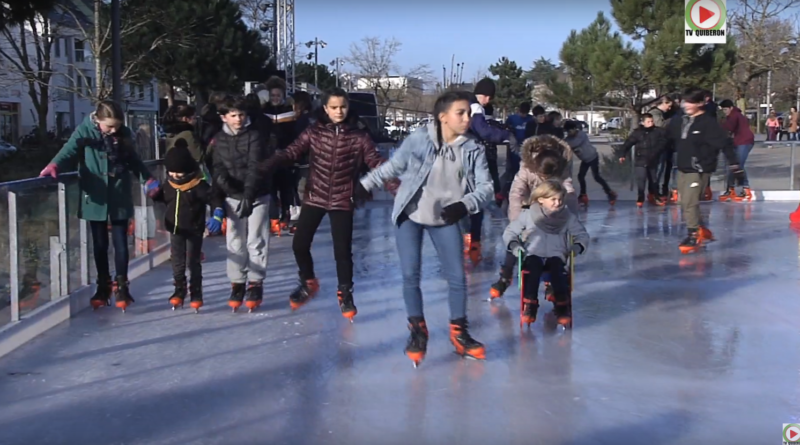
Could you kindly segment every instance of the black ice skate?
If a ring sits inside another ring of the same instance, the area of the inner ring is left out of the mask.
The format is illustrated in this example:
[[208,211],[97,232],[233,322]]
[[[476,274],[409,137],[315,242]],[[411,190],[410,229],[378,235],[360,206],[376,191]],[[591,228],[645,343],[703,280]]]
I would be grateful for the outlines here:
[[702,242],[698,235],[698,229],[689,229],[687,237],[683,240],[679,246],[681,253],[686,254],[692,253],[698,251],[702,245]]
[[522,325],[524,324],[528,326],[536,321],[539,307],[538,299],[534,298],[527,297],[522,300],[521,320],[520,323]]
[[113,283],[110,277],[98,277],[97,282],[97,286],[95,294],[90,298],[90,303],[94,311],[95,310],[101,307],[111,305],[110,297],[111,297]]
[[116,305],[118,308],[122,309],[123,313],[126,312],[127,307],[135,301],[131,295],[129,289],[129,283],[126,276],[117,276],[116,281],[114,284],[114,290]]
[[317,279],[311,279],[309,280],[301,281],[299,286],[289,295],[291,310],[296,310],[306,304],[310,299],[314,297],[319,289],[319,284]]
[[491,285],[490,291],[490,295],[491,299],[499,298],[502,297],[505,292],[511,284],[511,279],[506,277],[501,273],[499,280]]
[[261,305],[263,298],[263,283],[260,281],[256,282],[250,282],[247,287],[246,298],[245,304],[250,312],[252,312]]
[[190,307],[195,310],[195,313],[199,313],[199,309],[203,306],[202,284],[193,281],[190,286],[189,290],[190,294]]
[[229,298],[228,305],[232,308],[232,312],[236,312],[241,305],[244,299],[246,290],[245,283],[231,283],[231,293]]
[[410,317],[408,326],[410,333],[405,350],[405,353],[413,362],[416,369],[425,357],[427,350],[427,346],[429,335],[427,327],[424,318],[420,317]]
[[178,308],[182,308],[187,294],[186,279],[185,278],[181,279],[175,279],[175,289],[172,295],[169,299],[169,303],[174,311]]
[[484,345],[472,338],[469,333],[467,327],[467,322],[466,317],[450,321],[450,339],[458,354],[464,357],[468,357],[481,360],[485,360],[485,350]]
[[557,295],[555,298],[554,314],[558,324],[566,328],[572,328],[572,316],[571,297],[568,295]]
[[343,285],[338,286],[337,296],[339,304],[343,317],[347,318],[352,323],[354,318],[357,313],[357,309],[353,300],[353,290],[351,286]]

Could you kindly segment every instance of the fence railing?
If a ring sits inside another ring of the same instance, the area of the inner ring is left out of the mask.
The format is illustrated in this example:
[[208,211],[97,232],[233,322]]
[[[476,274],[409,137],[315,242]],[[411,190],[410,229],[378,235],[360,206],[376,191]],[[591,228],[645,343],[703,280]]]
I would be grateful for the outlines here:
[[[0,327],[23,319],[34,310],[92,283],[96,275],[89,223],[76,217],[80,196],[77,173],[66,173],[56,178],[38,178],[0,183],[0,195],[6,199],[0,205]],[[146,195],[140,183],[134,178],[133,197],[135,216],[129,227],[128,248],[131,259],[142,256],[169,242],[169,235],[156,223],[163,220],[163,205],[155,206]],[[163,181],[166,176],[160,161],[146,161],[146,165],[156,177]],[[113,260],[114,254],[109,251],[109,258]]]

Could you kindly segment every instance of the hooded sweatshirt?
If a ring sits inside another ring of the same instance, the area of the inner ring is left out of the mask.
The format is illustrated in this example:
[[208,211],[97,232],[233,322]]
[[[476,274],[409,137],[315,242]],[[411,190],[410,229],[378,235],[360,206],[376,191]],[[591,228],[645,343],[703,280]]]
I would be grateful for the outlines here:
[[734,145],[738,146],[743,145],[754,145],[754,135],[750,127],[749,121],[743,114],[739,108],[733,107],[730,113],[722,124],[723,128],[732,134]]
[[[503,234],[503,239],[505,246],[510,247],[512,243],[519,243],[523,245],[528,256],[536,256],[542,258],[556,257],[566,260],[571,244],[580,244],[584,253],[588,246],[590,238],[585,228],[574,213],[564,206],[549,215],[540,205],[534,205],[529,209],[524,210],[517,219],[510,222]],[[526,240],[522,240],[525,234]]]
[[422,225],[433,226],[441,226],[447,224],[441,216],[442,209],[449,205],[460,201],[464,196],[466,185],[463,175],[462,151],[461,146],[468,140],[464,135],[460,136],[451,143],[444,142],[440,145],[437,139],[436,130],[434,124],[428,124],[427,129],[429,136],[435,147],[433,165],[424,183],[407,207],[406,212],[410,220]]
[[598,156],[596,148],[591,143],[587,134],[580,130],[579,129],[574,136],[567,135],[565,139],[575,155],[583,162],[593,162]]

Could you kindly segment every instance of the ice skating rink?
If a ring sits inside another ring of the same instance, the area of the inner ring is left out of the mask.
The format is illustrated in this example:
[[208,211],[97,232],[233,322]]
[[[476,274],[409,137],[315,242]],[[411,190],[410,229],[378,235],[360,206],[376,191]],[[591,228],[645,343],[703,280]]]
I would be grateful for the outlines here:
[[530,331],[520,331],[516,280],[502,303],[485,302],[503,252],[499,239],[505,224],[499,217],[485,223],[484,260],[478,267],[469,266],[469,312],[474,336],[488,346],[486,362],[466,361],[455,355],[447,337],[446,284],[439,278],[439,265],[429,239],[424,250],[423,290],[431,339],[427,358],[417,370],[403,354],[407,334],[400,277],[388,203],[375,203],[358,213],[354,243],[356,320],[351,326],[338,312],[332,245],[326,221],[313,247],[321,289],[319,296],[295,314],[290,311],[287,296],[297,281],[290,237],[272,238],[264,305],[256,312],[231,314],[226,303],[228,292],[222,239],[210,239],[205,248],[205,306],[197,316],[189,308],[172,312],[167,301],[172,285],[169,263],[131,283],[136,302],[125,315],[115,308],[84,312],[0,360],[0,444],[64,445],[315,444],[379,445],[498,444],[777,444],[784,424],[800,422],[800,270],[798,237],[787,225],[794,203],[703,204],[703,210],[717,239],[704,253],[682,257],[676,246],[685,235],[677,207],[636,209],[632,202],[620,202],[613,211],[604,203],[594,202],[582,216],[594,242],[577,262],[573,330],[564,332],[545,326],[543,313]]

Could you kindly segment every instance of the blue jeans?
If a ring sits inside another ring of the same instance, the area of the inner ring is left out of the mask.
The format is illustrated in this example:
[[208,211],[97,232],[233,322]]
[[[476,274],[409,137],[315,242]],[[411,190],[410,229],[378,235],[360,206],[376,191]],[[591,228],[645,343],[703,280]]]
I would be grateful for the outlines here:
[[[744,170],[745,164],[748,156],[753,147],[752,143],[747,145],[736,145],[736,152],[740,167]],[[726,180],[727,188],[733,187],[735,186],[733,172],[729,171]],[[740,186],[749,187],[749,182],[745,171],[741,184],[737,184]]]
[[467,285],[463,262],[463,240],[458,225],[436,226],[425,226],[415,223],[403,215],[396,231],[396,239],[403,280],[403,295],[408,317],[423,317],[423,303],[420,285],[421,281],[422,251],[423,234],[427,231],[436,250],[442,270],[449,286],[448,298],[450,311],[450,319],[455,320],[466,316]]
[[[97,273],[98,281],[111,279],[111,274],[109,270],[108,258],[109,242],[109,223],[106,221],[89,221],[89,225],[92,239],[94,259]],[[127,240],[128,224],[129,220],[116,220],[110,222],[111,230],[111,237],[114,249],[115,276],[120,276],[127,277],[128,273],[129,252]]]

